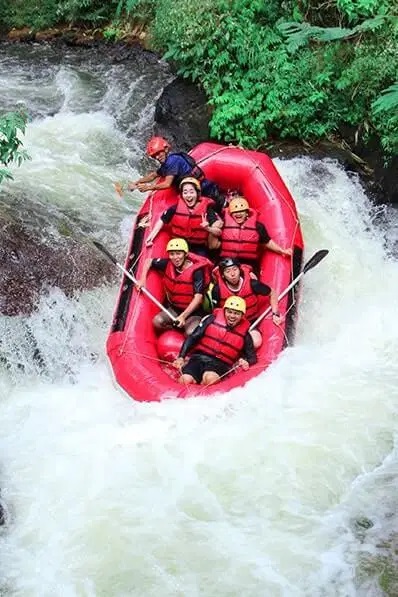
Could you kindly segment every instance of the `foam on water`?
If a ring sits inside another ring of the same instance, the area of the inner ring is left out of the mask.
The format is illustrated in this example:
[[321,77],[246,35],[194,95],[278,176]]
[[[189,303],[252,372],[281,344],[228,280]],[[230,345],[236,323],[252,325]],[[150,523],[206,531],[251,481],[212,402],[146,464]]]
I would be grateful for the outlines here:
[[[363,547],[353,532],[352,521],[359,516],[387,515],[378,499],[384,461],[393,458],[397,397],[397,325],[394,319],[394,298],[398,283],[398,266],[384,257],[382,235],[371,226],[371,211],[360,187],[332,162],[322,163],[330,179],[317,199],[318,182],[310,179],[314,163],[307,159],[278,163],[283,175],[295,191],[308,245],[307,256],[320,245],[331,249],[327,259],[304,278],[297,342],[267,371],[245,387],[213,400],[171,401],[154,405],[134,404],[113,388],[102,350],[114,294],[107,289],[90,292],[71,302],[58,295],[44,299],[38,313],[28,321],[47,365],[47,379],[31,373],[28,383],[20,372],[18,388],[11,389],[1,404],[3,476],[3,497],[10,506],[12,523],[2,542],[2,565],[5,577],[16,595],[233,595],[356,595],[352,563]],[[91,363],[92,354],[100,352],[97,362]],[[387,481],[384,495],[392,491]]]
[[[306,259],[318,248],[329,248],[330,254],[319,266],[304,276],[296,342],[276,362],[244,388],[213,399],[168,400],[160,404],[139,404],[125,398],[113,385],[103,349],[117,288],[102,288],[68,299],[55,288],[43,297],[36,313],[28,318],[1,318],[2,357],[0,417],[1,494],[9,510],[9,522],[0,539],[0,563],[4,592],[20,597],[121,596],[325,596],[378,595],[376,587],[359,579],[356,569],[363,554],[376,551],[377,542],[398,529],[396,509],[398,363],[398,324],[395,317],[398,266],[385,250],[385,231],[375,224],[375,213],[358,183],[331,160],[317,162],[304,158],[276,163],[297,201],[306,241]],[[89,157],[95,135],[120,135],[112,116],[104,110],[83,115],[68,111],[34,122],[28,134],[31,151],[48,157],[36,171],[42,194],[67,209],[79,209],[98,232],[108,217],[118,224],[108,233],[117,245],[131,223],[132,202],[113,203],[101,188],[123,164],[124,157],[96,166]],[[68,192],[68,175],[61,175],[57,186],[46,169],[53,158],[53,173],[73,161]],[[355,521],[365,517],[373,522],[365,541],[357,532]],[[93,201],[76,191],[75,181],[91,188]]]

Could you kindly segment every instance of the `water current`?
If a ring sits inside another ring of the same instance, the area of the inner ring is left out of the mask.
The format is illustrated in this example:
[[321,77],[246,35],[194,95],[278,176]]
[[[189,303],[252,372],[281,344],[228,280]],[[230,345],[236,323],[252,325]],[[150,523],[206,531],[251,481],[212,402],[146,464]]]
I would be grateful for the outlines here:
[[[373,207],[356,178],[347,174],[334,160],[317,161],[305,157],[275,162],[296,200],[305,236],[307,259],[318,248],[329,248],[330,255],[304,278],[296,340],[269,369],[245,387],[214,399],[171,400],[158,404],[138,404],[123,396],[112,383],[104,348],[118,285],[103,287],[67,299],[56,287],[43,295],[37,310],[29,317],[0,318],[3,364],[0,370],[0,486],[7,519],[0,536],[0,594],[25,597],[233,597],[316,597],[382,595],[372,562],[388,551],[387,541],[398,531],[397,488],[398,322],[396,318],[398,267],[395,258],[398,220],[394,211]],[[150,134],[155,100],[171,74],[162,62],[139,66],[131,62],[114,63],[90,51],[56,50],[43,46],[0,46],[0,109],[12,109],[21,102],[30,112],[25,144],[33,159],[14,172],[15,181],[2,185],[0,202],[14,202],[15,209],[26,209],[18,197],[28,194],[50,223],[55,212],[66,214],[122,257],[140,196],[138,192],[120,200],[113,191],[112,181],[133,179],[143,167],[141,159],[144,139]],[[40,350],[45,367],[33,358],[32,336]]]

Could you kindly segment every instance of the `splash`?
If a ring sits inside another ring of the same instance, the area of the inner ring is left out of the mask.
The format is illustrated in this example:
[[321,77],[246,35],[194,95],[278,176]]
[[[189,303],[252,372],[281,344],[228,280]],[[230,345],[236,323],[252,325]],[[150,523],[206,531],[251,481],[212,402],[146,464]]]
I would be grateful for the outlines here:
[[[287,348],[275,364],[247,386],[212,400],[166,401],[160,404],[138,404],[124,397],[113,385],[103,348],[118,288],[104,287],[68,299],[55,288],[43,296],[36,312],[30,318],[1,319],[2,356],[0,417],[2,430],[0,437],[2,499],[9,508],[9,522],[0,539],[2,590],[15,596],[98,595],[193,595],[267,595],[278,596],[378,594],[376,586],[359,574],[361,557],[372,549],[367,541],[379,541],[397,527],[395,508],[398,325],[395,316],[398,268],[388,249],[388,231],[359,184],[333,161],[303,158],[276,163],[297,202],[307,246],[307,257],[322,246],[330,249],[328,259],[304,278],[296,344]],[[100,111],[84,115],[71,111],[35,121],[30,134],[31,150],[51,154],[45,143],[63,132],[59,145],[48,142],[60,170],[75,156],[70,172],[55,189],[47,160],[35,165],[41,195],[65,209],[79,210],[99,234],[106,229],[107,242],[120,247],[132,221],[133,203],[109,198],[101,186],[125,168],[125,153],[115,155],[115,165],[106,156],[96,169],[92,156],[98,144],[90,141],[96,135],[124,135],[104,102]],[[92,190],[92,201],[76,190],[76,180]],[[370,519],[367,532],[358,534],[358,521]]]

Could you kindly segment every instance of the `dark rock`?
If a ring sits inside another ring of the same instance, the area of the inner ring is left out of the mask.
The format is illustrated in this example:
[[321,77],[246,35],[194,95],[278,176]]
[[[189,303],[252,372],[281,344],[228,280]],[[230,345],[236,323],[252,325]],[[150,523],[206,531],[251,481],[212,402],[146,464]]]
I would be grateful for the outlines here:
[[52,287],[58,287],[69,296],[78,291],[95,287],[106,281],[113,279],[115,272],[113,265],[104,259],[91,243],[81,236],[68,230],[66,234],[61,224],[58,229],[59,235],[39,228],[34,232],[29,225],[0,213],[0,313],[9,316],[31,313],[42,291]]
[[177,148],[185,151],[200,143],[209,139],[209,124],[211,111],[208,105],[205,93],[195,85],[178,77],[166,86],[157,102],[155,110],[155,123],[154,132],[159,135],[164,136]]

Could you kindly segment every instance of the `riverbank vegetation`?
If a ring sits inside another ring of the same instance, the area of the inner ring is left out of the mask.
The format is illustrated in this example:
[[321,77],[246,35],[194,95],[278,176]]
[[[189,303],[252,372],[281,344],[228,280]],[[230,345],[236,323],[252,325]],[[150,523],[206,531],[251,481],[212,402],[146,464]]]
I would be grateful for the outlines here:
[[398,153],[398,17],[390,0],[271,0],[204,0],[199,4],[191,0],[37,0],[0,0],[0,10],[3,26],[10,27],[28,26],[41,29],[61,23],[87,25],[101,30],[106,40],[119,40],[132,23],[144,22],[147,28],[147,43],[174,63],[180,74],[201,84],[207,95],[212,108],[211,132],[214,137],[252,147],[264,147],[271,138],[297,138],[311,143],[319,139],[349,137],[358,143],[372,147],[381,145],[386,161]]

